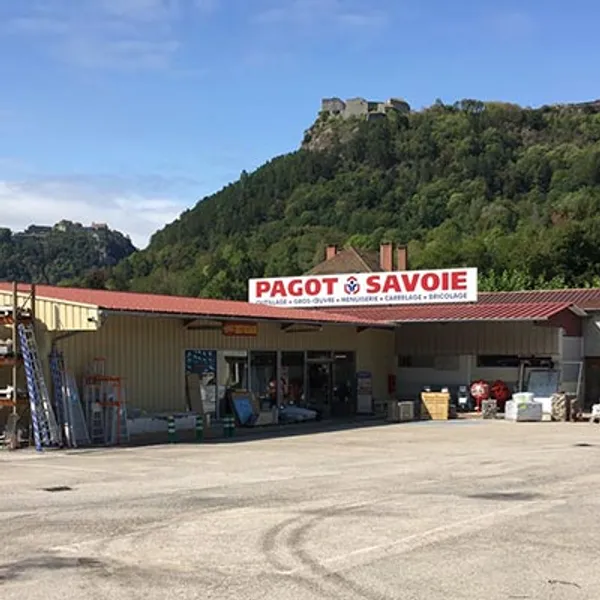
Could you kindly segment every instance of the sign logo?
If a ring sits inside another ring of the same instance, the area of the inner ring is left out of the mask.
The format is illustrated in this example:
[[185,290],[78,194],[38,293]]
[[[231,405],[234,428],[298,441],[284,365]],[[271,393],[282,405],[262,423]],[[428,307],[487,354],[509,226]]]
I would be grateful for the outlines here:
[[222,335],[227,336],[256,337],[258,334],[258,325],[255,323],[231,322],[225,322],[222,326]]
[[477,283],[477,269],[472,268],[344,274],[258,279],[250,279],[248,302],[258,304],[304,308],[333,306],[406,305],[476,302],[478,294]]
[[349,295],[353,295],[357,294],[360,290],[360,285],[358,281],[355,277],[351,276],[346,281],[344,288],[345,293]]

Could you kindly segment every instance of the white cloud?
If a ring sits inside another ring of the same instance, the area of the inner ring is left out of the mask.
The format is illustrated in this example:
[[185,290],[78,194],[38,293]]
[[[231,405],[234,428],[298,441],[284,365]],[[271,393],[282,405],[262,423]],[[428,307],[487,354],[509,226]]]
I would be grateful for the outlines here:
[[178,187],[178,183],[158,177],[148,181],[141,192],[135,182],[112,177],[100,178],[75,177],[24,181],[0,181],[0,205],[11,209],[4,211],[0,225],[15,230],[21,230],[32,224],[51,225],[63,219],[84,223],[105,222],[111,227],[129,235],[136,246],[142,248],[146,246],[150,237],[155,231],[176,218],[187,206],[171,191]]
[[217,7],[216,0],[76,0],[56,0],[44,6],[30,5],[12,18],[0,23],[0,33],[23,37],[28,36],[45,49],[63,60],[81,67],[127,69],[161,69],[171,66],[180,46],[178,26],[188,14],[197,14],[207,18]]
[[346,28],[363,28],[384,25],[387,17],[383,11],[373,8],[369,4],[352,0],[279,0],[255,15],[255,21],[265,24],[286,24],[301,27],[325,27],[336,26]]
[[135,69],[154,70],[167,68],[170,64],[179,47],[179,43],[174,40],[168,40],[114,39],[110,40],[90,37],[72,37],[65,42],[65,46],[68,50],[71,61],[78,66],[90,68],[117,68],[121,70]]
[[151,21],[172,18],[176,16],[180,7],[180,0],[97,0],[93,3],[99,8],[99,12],[103,12],[116,17],[141,21]]

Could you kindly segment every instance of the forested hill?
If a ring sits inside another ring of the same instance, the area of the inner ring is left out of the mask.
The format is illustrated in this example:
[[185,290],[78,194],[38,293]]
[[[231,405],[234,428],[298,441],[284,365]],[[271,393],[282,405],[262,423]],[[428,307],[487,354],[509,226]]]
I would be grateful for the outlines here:
[[104,287],[106,279],[106,270],[135,252],[135,248],[128,237],[101,224],[85,227],[80,224],[67,221],[62,221],[51,227],[31,225],[26,231],[14,233],[9,228],[0,228],[0,280],[69,285],[76,284],[92,287]]
[[[304,149],[275,159],[201,202],[154,236],[148,249],[130,256],[113,271],[110,286],[189,295],[246,298],[246,280],[251,276],[300,274],[321,259],[327,242],[375,249],[382,240],[408,244],[410,268],[468,266],[480,267],[483,288],[507,289],[558,286],[584,286],[597,283],[600,272],[600,115],[597,103],[529,109],[510,104],[463,101],[451,106],[438,102],[426,110],[404,114],[393,113],[378,121],[337,121],[320,117],[318,122],[327,122],[329,145],[319,153]],[[338,127],[345,135],[330,135]]]

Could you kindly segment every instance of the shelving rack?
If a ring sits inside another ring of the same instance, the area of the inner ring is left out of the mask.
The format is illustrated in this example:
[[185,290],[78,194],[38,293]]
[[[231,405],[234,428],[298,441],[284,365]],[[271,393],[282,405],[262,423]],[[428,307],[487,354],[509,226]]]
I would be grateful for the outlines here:
[[18,422],[28,406],[27,397],[19,398],[19,370],[22,365],[22,357],[20,351],[18,328],[19,323],[35,323],[35,301],[36,295],[35,284],[31,284],[29,294],[21,304],[19,300],[19,290],[16,281],[12,286],[12,302],[10,306],[0,306],[0,327],[11,327],[12,352],[8,355],[0,355],[0,368],[11,368],[11,395],[0,397],[0,410],[8,407],[11,411],[7,420],[5,445],[14,450],[18,445]]

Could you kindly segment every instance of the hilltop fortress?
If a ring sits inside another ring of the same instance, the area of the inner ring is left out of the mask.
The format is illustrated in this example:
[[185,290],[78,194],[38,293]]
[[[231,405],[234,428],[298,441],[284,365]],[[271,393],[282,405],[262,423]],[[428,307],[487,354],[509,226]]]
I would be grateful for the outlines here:
[[336,97],[332,98],[324,98],[321,102],[321,114],[340,116],[343,118],[358,117],[363,117],[369,120],[379,118],[384,116],[390,111],[394,111],[402,113],[407,113],[411,110],[409,104],[402,99],[392,98],[384,102],[376,101],[370,101],[360,97],[345,100]]

